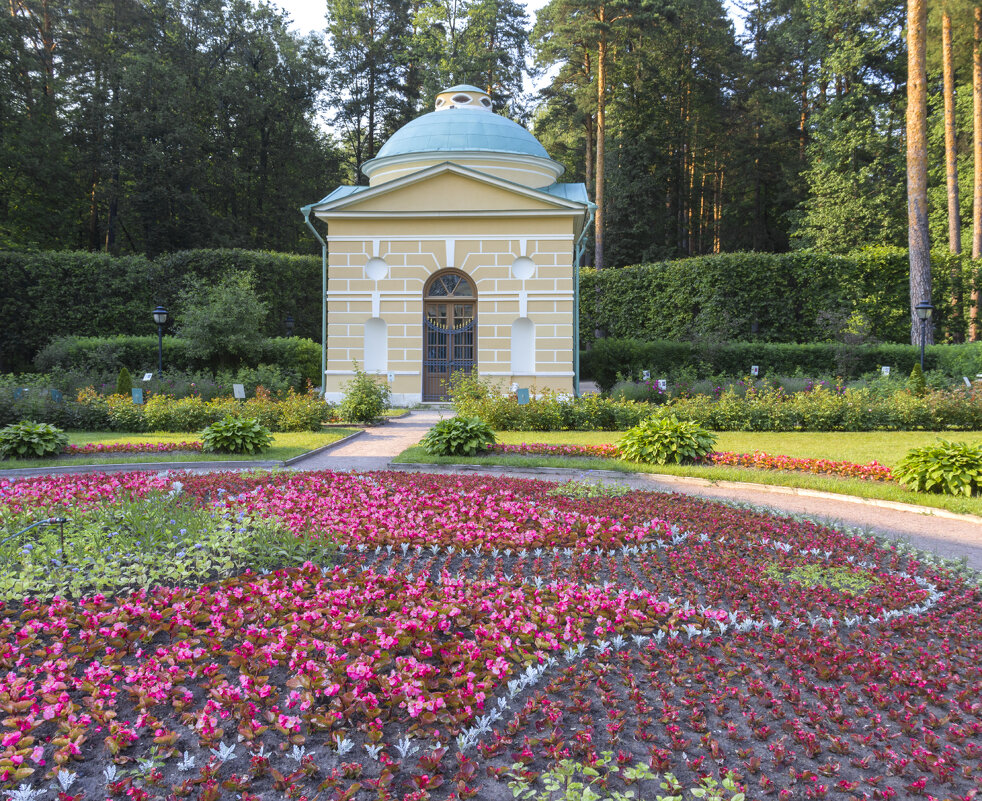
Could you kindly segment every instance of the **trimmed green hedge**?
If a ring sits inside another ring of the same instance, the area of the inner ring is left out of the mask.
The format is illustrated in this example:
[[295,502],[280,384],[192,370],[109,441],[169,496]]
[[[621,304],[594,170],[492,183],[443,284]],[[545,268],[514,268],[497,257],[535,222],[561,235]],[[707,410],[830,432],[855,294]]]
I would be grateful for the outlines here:
[[258,295],[270,307],[261,333],[269,337],[283,336],[286,315],[294,316],[296,336],[319,340],[321,315],[321,264],[320,255],[299,255],[228,249],[183,251],[162,255],[152,260],[139,256],[112,257],[106,254],[83,252],[24,252],[0,251],[0,271],[5,285],[0,297],[0,371],[25,370],[36,355],[51,339],[61,336],[157,335],[150,311],[160,303],[175,314],[178,294],[187,280],[213,281],[228,271],[250,272],[255,276]]
[[[909,268],[907,250],[876,246],[844,257],[806,250],[780,254],[746,252],[721,254],[597,271],[585,269],[581,272],[580,347],[592,345],[597,328],[613,339],[632,337],[644,340],[690,340],[784,342],[825,341],[845,331],[886,342],[909,342]],[[969,257],[932,252],[933,282],[936,331],[964,335],[972,285],[979,267]],[[963,298],[963,307],[953,314],[950,304],[953,282]]]
[[[58,337],[46,346],[35,359],[35,368],[43,373],[58,369],[68,370],[117,371],[124,367],[135,373],[157,372],[158,356],[158,337],[153,336],[73,337]],[[255,365],[244,365],[254,367],[259,364],[275,365],[288,372],[298,374],[304,382],[308,380],[315,386],[320,386],[320,367],[321,351],[319,343],[299,337],[265,339]],[[162,342],[165,370],[191,371],[208,367],[187,355],[187,341],[176,337],[164,337]]]
[[[639,377],[643,370],[650,370],[652,378],[666,377],[686,368],[694,368],[700,376],[717,375],[740,377],[749,374],[752,365],[759,365],[761,376],[769,373],[792,375],[799,371],[811,377],[834,375],[850,380],[889,364],[892,373],[907,376],[919,361],[919,348],[909,345],[890,344],[876,345],[849,345],[838,343],[793,344],[736,342],[723,343],[697,342],[642,341],[634,339],[604,339],[596,342],[591,350],[581,352],[581,369],[583,377],[594,380],[603,391],[610,391],[619,375]],[[982,369],[982,343],[928,346],[925,355],[925,369],[940,370],[954,379],[964,375],[974,378]]]
[[206,402],[199,397],[175,398],[160,394],[151,396],[144,405],[133,404],[131,397],[123,395],[101,396],[91,390],[83,390],[77,397],[55,402],[47,392],[29,392],[16,397],[13,388],[0,387],[0,427],[19,420],[30,420],[49,423],[68,430],[136,432],[159,431],[195,432],[229,415],[253,418],[272,431],[320,431],[324,423],[336,419],[335,407],[312,394],[288,392],[276,399],[265,392],[244,402],[224,396]]

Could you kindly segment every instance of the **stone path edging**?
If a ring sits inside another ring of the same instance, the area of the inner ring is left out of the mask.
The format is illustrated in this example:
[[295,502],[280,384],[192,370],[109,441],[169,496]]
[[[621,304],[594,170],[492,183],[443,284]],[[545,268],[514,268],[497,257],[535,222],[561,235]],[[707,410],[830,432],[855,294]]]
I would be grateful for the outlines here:
[[182,470],[237,470],[283,468],[284,462],[277,460],[242,460],[235,461],[152,462],[144,463],[137,462],[90,465],[80,464],[46,468],[25,468],[0,471],[0,480],[7,478],[24,478],[48,475],[71,474],[134,472],[162,472]]
[[360,429],[342,438],[328,444],[283,461],[279,465],[289,467],[307,458],[321,454],[346,444],[364,434],[366,429]]
[[574,478],[585,473],[611,479],[640,476],[651,476],[664,483],[706,487],[716,487],[758,492],[767,492],[862,504],[875,507],[960,521],[982,526],[982,516],[956,513],[944,509],[871,498],[779,485],[714,480],[657,473],[602,470],[584,470],[572,468],[540,467],[520,467],[501,465],[410,463],[391,462],[387,468],[394,471],[405,470],[420,472],[428,472],[435,468],[449,468],[461,472],[537,473],[547,475],[569,476]]

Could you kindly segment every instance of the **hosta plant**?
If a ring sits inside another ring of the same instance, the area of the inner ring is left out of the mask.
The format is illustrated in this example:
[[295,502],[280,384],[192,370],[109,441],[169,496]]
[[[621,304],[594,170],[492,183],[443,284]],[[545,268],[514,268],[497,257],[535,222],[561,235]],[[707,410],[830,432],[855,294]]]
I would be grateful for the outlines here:
[[893,477],[908,487],[917,491],[970,496],[977,493],[982,487],[982,446],[961,442],[952,442],[940,439],[935,443],[910,450],[893,470]]
[[421,442],[428,454],[442,456],[473,456],[488,449],[495,441],[495,436],[490,426],[478,417],[455,417],[441,421],[428,431]]
[[618,442],[618,447],[622,457],[630,461],[647,464],[677,464],[688,463],[705,456],[714,448],[716,436],[694,421],[680,420],[673,416],[648,418],[625,434]]
[[246,453],[257,453],[267,449],[272,443],[271,432],[254,418],[241,418],[229,415],[202,430],[203,450],[207,451],[239,454]]
[[0,458],[28,458],[54,455],[63,451],[68,443],[68,437],[62,430],[50,424],[25,421],[9,425],[0,430]]

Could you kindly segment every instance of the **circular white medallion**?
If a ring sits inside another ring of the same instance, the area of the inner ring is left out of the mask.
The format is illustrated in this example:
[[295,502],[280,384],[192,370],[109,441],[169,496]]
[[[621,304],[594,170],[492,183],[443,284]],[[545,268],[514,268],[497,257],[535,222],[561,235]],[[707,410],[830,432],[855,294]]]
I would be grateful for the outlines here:
[[365,270],[366,276],[370,279],[377,281],[386,277],[388,272],[388,264],[381,258],[376,257],[371,259],[366,263]]
[[513,277],[520,280],[526,280],[532,277],[535,272],[535,264],[529,257],[521,256],[514,260],[511,268]]

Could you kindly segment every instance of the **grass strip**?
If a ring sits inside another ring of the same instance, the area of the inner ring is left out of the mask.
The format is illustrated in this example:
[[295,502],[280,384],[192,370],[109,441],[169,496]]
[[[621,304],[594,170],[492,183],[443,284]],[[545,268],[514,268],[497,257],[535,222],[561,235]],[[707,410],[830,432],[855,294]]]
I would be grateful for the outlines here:
[[[334,428],[318,432],[289,432],[273,434],[273,444],[271,448],[258,454],[225,454],[201,452],[117,453],[102,455],[82,454],[68,458],[26,459],[16,459],[0,461],[0,474],[5,470],[75,465],[185,462],[231,461],[283,461],[328,445],[356,432],[358,429]],[[159,432],[150,434],[121,435],[114,432],[69,432],[70,444],[103,443],[140,443],[181,442],[195,437],[186,433]]]
[[[892,468],[911,448],[934,443],[938,438],[982,444],[982,432],[952,432],[902,431],[898,432],[717,432],[716,451],[743,453],[762,451],[770,454],[806,458],[830,459],[865,464],[875,461]],[[623,436],[623,432],[613,431],[582,432],[578,431],[496,431],[497,442],[505,444],[538,443],[580,445],[615,443]]]
[[525,456],[437,457],[429,455],[422,446],[412,446],[392,461],[399,463],[420,463],[444,465],[467,464],[524,468],[541,467],[564,468],[584,471],[597,470],[693,477],[714,481],[747,482],[766,485],[792,487],[938,508],[961,514],[982,515],[982,497],[967,498],[911,492],[896,484],[816,475],[733,467],[681,465],[645,465],[614,459]]

